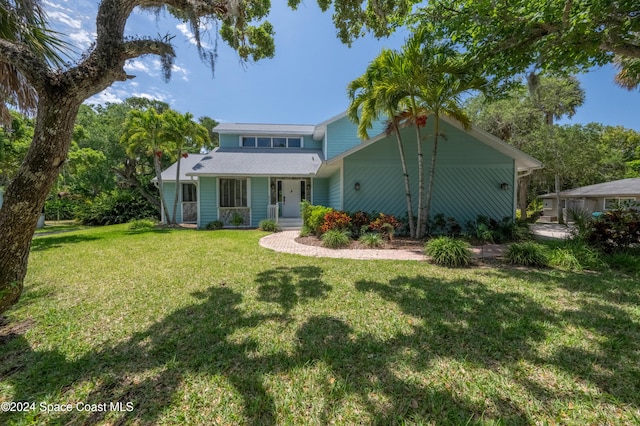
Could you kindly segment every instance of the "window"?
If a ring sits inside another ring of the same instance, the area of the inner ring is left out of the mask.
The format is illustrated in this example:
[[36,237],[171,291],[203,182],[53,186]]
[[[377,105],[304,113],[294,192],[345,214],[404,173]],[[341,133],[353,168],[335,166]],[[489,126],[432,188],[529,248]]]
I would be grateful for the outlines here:
[[303,142],[302,137],[277,137],[255,136],[241,136],[241,143],[242,147],[278,148],[302,148]]
[[625,205],[625,204],[636,200],[632,197],[624,197],[622,198],[605,198],[604,201],[604,209],[607,210],[613,209],[619,206],[620,205]]
[[220,207],[247,207],[247,179],[220,179]]
[[254,137],[242,137],[242,146],[245,147],[255,147],[256,145],[256,138]]
[[271,147],[271,138],[265,137],[258,137],[257,140],[258,143],[257,144],[258,147]]
[[287,139],[288,147],[291,148],[300,148],[301,146],[301,138],[289,138]]
[[197,200],[197,194],[196,185],[194,184],[182,184],[182,201],[185,202],[196,202]]

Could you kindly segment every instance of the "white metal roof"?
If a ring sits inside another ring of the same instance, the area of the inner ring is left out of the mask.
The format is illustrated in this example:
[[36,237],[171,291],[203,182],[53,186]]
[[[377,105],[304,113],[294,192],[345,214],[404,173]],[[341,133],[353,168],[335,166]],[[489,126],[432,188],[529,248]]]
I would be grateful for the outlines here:
[[212,130],[217,133],[226,134],[264,135],[312,135],[316,126],[312,125],[271,124],[234,123],[221,123]]
[[[180,181],[191,181],[192,177],[186,175],[186,173],[192,171],[193,166],[195,166],[201,159],[208,154],[188,154],[188,158],[181,158],[180,163]],[[162,172],[161,175],[163,181],[175,181],[176,175],[176,171],[178,162],[177,161]],[[157,182],[157,178],[155,176],[152,180],[153,182]]]
[[218,148],[205,156],[187,172],[187,176],[205,176],[209,175],[224,176],[242,175],[281,176],[315,176],[323,161],[323,156],[321,151],[297,149],[269,149],[233,147],[235,148]]

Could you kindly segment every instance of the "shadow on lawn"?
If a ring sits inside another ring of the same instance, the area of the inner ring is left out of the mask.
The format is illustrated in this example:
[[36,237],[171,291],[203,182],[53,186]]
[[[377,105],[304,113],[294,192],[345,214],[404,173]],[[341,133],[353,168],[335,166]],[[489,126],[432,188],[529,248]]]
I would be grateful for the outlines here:
[[[587,300],[579,311],[555,313],[529,297],[516,292],[496,292],[476,281],[399,276],[387,282],[357,281],[356,292],[372,292],[398,307],[406,314],[423,319],[406,333],[399,333],[387,339],[354,330],[345,320],[325,315],[308,316],[297,328],[295,350],[261,353],[261,343],[246,332],[266,322],[287,322],[294,305],[327,296],[332,287],[322,282],[320,267],[291,267],[264,271],[257,276],[259,300],[277,303],[284,313],[256,314],[241,308],[242,295],[228,288],[213,287],[196,295],[200,301],[177,311],[123,343],[89,353],[71,361],[56,350],[32,350],[21,335],[0,348],[0,379],[13,385],[16,401],[42,399],[68,387],[82,387],[84,381],[97,384],[85,402],[134,401],[133,412],[107,413],[71,413],[58,416],[38,415],[35,423],[88,424],[105,421],[116,424],[136,422],[155,423],[171,405],[194,402],[175,398],[187,376],[221,376],[241,397],[241,418],[249,424],[276,425],[276,400],[265,384],[266,375],[288,374],[293,383],[300,370],[322,364],[330,370],[313,378],[319,404],[306,410],[320,410],[318,423],[324,424],[336,421],[347,397],[353,397],[363,412],[363,423],[390,424],[403,422],[474,423],[494,419],[510,424],[532,424],[531,414],[504,392],[485,392],[483,401],[473,400],[463,390],[419,379],[421,372],[432,369],[435,358],[468,362],[499,374],[502,367],[513,367],[521,358],[537,365],[552,365],[593,383],[619,400],[638,407],[639,382],[629,383],[628,378],[638,377],[638,339],[629,342],[630,337],[638,337],[638,324],[619,308]],[[602,343],[597,354],[570,348],[543,358],[535,347],[549,337],[549,330],[568,324],[613,334],[612,338]],[[569,402],[589,395],[564,394],[551,386],[545,387],[524,377],[518,380],[551,412],[555,398]],[[204,399],[214,420],[221,395],[212,391],[212,395],[185,395]],[[0,422],[19,419],[24,413],[1,413]],[[605,372],[594,372],[594,359],[608,366]],[[413,374],[398,375],[398,363],[404,364]],[[239,330],[245,337],[238,341]]]
[[53,236],[47,235],[39,236],[33,239],[31,245],[31,251],[42,251],[54,248],[58,248],[64,245],[86,242],[100,239],[101,238],[91,235],[87,235],[81,234],[79,235],[75,234],[73,235]]

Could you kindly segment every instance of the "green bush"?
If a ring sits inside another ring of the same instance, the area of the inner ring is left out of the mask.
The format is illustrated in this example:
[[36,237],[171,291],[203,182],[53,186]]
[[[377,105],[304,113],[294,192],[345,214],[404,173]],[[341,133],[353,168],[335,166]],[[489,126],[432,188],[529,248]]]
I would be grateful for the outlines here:
[[549,265],[545,246],[541,244],[531,241],[519,243],[514,243],[508,246],[505,256],[506,259],[509,263],[518,265],[540,267]]
[[311,234],[312,234],[311,230],[308,226],[304,225],[301,228],[299,236],[301,237],[305,237],[310,235]]
[[425,253],[432,258],[433,262],[440,266],[455,267],[467,266],[471,264],[472,254],[469,244],[462,240],[444,236],[441,236],[430,240],[425,245]]
[[156,220],[152,219],[136,219],[134,220],[129,222],[129,230],[136,231],[140,231],[154,229],[157,223]]
[[357,211],[351,215],[351,229],[353,237],[357,237],[364,233],[368,231],[369,225],[371,221],[371,216],[367,212],[361,211]]
[[76,219],[86,225],[107,225],[123,223],[127,223],[134,219],[151,218],[157,218],[158,213],[156,208],[140,195],[136,192],[128,190],[115,190],[107,193],[103,193],[98,196],[92,201],[87,201],[76,209]]
[[259,222],[259,229],[268,232],[277,232],[281,231],[281,229],[280,225],[273,220],[271,219],[265,219]]
[[360,242],[369,247],[379,247],[383,245],[383,240],[379,233],[364,233],[360,235],[359,240]]
[[325,220],[325,215],[335,210],[331,209],[333,208],[322,206],[310,206],[309,214],[308,216],[307,223],[302,225],[307,225],[310,230],[317,235],[322,235],[321,228]]
[[69,220],[76,219],[76,211],[79,205],[83,202],[77,198],[67,197],[61,197],[56,196],[53,198],[45,202],[45,216],[46,220]]
[[390,240],[392,240],[396,230],[400,229],[402,225],[395,217],[394,215],[388,215],[383,213],[379,213],[378,217],[373,221],[369,224],[369,229],[382,235]]
[[222,221],[218,220],[214,220],[214,221],[208,223],[205,228],[208,230],[218,230],[222,229],[224,225]]
[[329,248],[340,248],[349,245],[350,241],[350,232],[347,230],[330,230],[323,234],[321,238],[322,240],[322,245]]
[[640,211],[637,206],[629,205],[621,205],[608,211],[597,219],[593,221],[591,229],[587,237],[588,242],[593,245],[608,253],[624,250],[634,245],[640,244]]
[[548,257],[548,265],[551,267],[562,270],[578,272],[583,270],[583,267],[579,260],[576,257],[572,250],[568,248],[558,247],[552,249]]

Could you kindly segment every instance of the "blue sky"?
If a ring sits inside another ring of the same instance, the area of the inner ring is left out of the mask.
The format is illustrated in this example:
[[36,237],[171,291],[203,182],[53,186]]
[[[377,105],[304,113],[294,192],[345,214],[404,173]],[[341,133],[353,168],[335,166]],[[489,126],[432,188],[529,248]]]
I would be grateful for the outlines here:
[[[363,73],[367,65],[384,47],[399,48],[406,37],[406,33],[397,33],[388,39],[378,40],[370,36],[356,41],[351,48],[341,44],[336,37],[330,13],[321,13],[314,0],[302,3],[297,11],[291,11],[282,3],[274,4],[269,19],[276,31],[276,54],[274,58],[247,64],[242,63],[236,53],[221,41],[218,46],[218,57],[214,78],[207,65],[201,62],[186,26],[168,15],[158,17],[148,13],[136,13],[129,19],[126,33],[139,35],[176,34],[173,42],[177,52],[172,79],[168,84],[163,81],[158,58],[150,56],[130,61],[125,69],[136,78],[127,82],[118,82],[89,101],[95,103],[118,102],[130,96],[142,96],[164,101],[177,111],[193,113],[197,118],[204,115],[226,122],[316,124],[344,111],[347,106],[346,86],[352,80]],[[629,92],[618,87],[613,83],[614,69],[609,66],[578,76],[586,93],[586,102],[569,123],[586,123],[594,121],[610,125],[620,125],[640,131],[640,91]],[[95,39],[95,21],[97,2],[85,0],[44,0],[51,24],[66,36],[80,53]],[[213,36],[204,42],[213,45]]]

